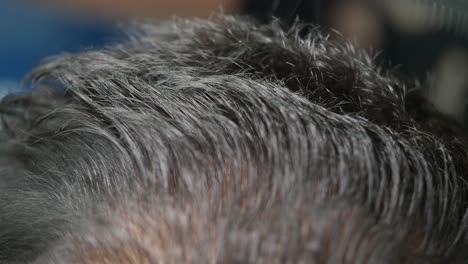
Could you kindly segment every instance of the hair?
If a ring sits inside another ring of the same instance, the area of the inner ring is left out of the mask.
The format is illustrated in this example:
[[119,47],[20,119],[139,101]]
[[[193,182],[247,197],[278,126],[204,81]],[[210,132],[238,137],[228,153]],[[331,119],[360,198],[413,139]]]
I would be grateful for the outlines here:
[[404,263],[460,263],[467,258],[468,156],[466,131],[451,120],[438,113],[418,93],[420,84],[399,77],[375,63],[370,54],[316,27],[297,23],[289,28],[275,20],[268,24],[257,24],[249,19],[224,16],[209,20],[179,20],[161,23],[141,22],[133,25],[128,41],[101,50],[57,57],[34,70],[27,78],[31,90],[6,97],[0,104],[0,263]]

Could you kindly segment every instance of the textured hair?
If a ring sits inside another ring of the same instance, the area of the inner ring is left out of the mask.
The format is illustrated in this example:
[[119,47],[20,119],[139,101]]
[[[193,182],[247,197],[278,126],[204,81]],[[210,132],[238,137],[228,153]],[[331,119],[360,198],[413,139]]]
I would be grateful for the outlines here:
[[263,26],[245,18],[219,17],[209,21],[195,20],[158,23],[142,22],[134,24],[128,41],[101,50],[57,57],[37,68],[27,78],[32,90],[6,97],[0,104],[0,263],[386,263],[462,263],[467,258],[468,156],[466,131],[438,112],[418,95],[419,84],[399,77],[375,64],[371,55],[311,25],[283,27],[277,20]]

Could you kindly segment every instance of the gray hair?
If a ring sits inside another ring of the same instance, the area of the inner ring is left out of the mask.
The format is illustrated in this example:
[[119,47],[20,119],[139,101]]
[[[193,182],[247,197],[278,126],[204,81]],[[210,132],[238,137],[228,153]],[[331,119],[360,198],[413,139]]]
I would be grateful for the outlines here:
[[8,96],[0,104],[0,258],[1,262],[48,263],[369,263],[462,262],[466,257],[468,154],[466,132],[454,122],[438,113],[417,93],[418,84],[398,77],[374,63],[371,55],[310,25],[297,24],[285,29],[277,20],[263,26],[245,18],[219,17],[209,21],[193,20],[162,23],[137,23],[132,28],[129,41],[101,50],[57,57],[32,72],[28,77],[32,91]]

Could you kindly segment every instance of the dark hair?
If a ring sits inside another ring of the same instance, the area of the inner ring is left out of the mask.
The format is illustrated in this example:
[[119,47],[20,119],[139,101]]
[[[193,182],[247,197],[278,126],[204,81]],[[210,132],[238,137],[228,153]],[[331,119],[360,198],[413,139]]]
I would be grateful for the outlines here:
[[245,18],[222,17],[208,21],[176,21],[157,24],[148,22],[135,24],[128,42],[102,50],[58,57],[33,71],[28,78],[32,87],[30,92],[7,97],[1,102],[0,153],[0,258],[1,262],[66,263],[369,263],[462,262],[466,256],[468,155],[465,130],[435,111],[418,93],[418,83],[404,81],[373,63],[372,56],[335,37],[330,37],[312,26],[298,24],[284,30],[277,20],[261,26]]

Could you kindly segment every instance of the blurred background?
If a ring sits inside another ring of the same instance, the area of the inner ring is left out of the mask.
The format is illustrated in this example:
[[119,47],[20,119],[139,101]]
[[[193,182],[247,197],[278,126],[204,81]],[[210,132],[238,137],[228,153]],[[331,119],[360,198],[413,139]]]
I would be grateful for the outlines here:
[[208,17],[214,13],[221,11],[230,14],[249,14],[264,22],[271,16],[281,17],[287,24],[299,19],[335,29],[362,47],[380,51],[379,61],[393,66],[403,75],[414,76],[423,82],[427,88],[423,92],[441,111],[454,117],[462,123],[468,124],[468,0],[0,0],[0,97],[19,88],[22,77],[34,67],[49,56],[86,49],[95,49],[124,38],[115,24],[139,17],[148,17],[158,19],[166,19],[174,16],[185,17]]

